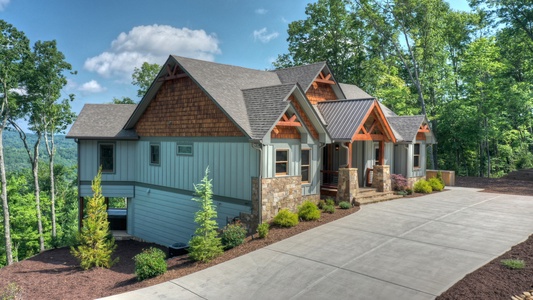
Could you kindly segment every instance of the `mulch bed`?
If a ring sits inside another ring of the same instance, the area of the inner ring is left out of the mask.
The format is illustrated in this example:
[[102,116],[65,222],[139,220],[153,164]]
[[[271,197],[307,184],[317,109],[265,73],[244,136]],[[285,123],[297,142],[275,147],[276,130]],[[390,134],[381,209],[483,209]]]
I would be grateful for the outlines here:
[[97,268],[85,271],[80,268],[77,260],[70,255],[70,249],[66,248],[52,249],[28,259],[0,269],[0,297],[8,284],[15,283],[19,290],[17,299],[92,299],[126,292],[153,285],[193,273],[264,247],[310,229],[341,218],[358,211],[358,207],[346,210],[336,209],[334,214],[323,213],[319,221],[301,222],[296,226],[291,228],[271,228],[266,239],[261,239],[249,237],[244,244],[229,250],[209,263],[198,263],[190,261],[186,255],[174,257],[167,260],[168,272],[158,277],[138,282],[134,274],[134,262],[132,258],[146,248],[153,246],[161,248],[166,252],[166,248],[153,244],[134,241],[117,241],[117,249],[114,256],[121,258],[111,269]]

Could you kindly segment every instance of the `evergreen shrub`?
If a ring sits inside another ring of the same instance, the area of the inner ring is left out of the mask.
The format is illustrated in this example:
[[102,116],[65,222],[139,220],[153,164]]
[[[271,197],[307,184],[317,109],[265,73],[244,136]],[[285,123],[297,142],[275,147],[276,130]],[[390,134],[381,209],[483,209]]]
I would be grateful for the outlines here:
[[323,209],[324,212],[332,214],[335,212],[335,206],[333,205],[326,205]]
[[266,238],[269,232],[269,224],[267,223],[263,223],[258,225],[257,231],[260,238]]
[[142,250],[142,253],[138,254],[133,258],[135,262],[135,273],[138,280],[141,281],[150,278],[152,278],[165,273],[167,270],[167,264],[165,260],[166,255],[160,248],[150,247],[152,248]]
[[433,177],[428,180],[428,182],[431,187],[433,191],[442,191],[444,188],[444,186],[438,178]]
[[351,204],[350,203],[346,201],[343,201],[339,203],[339,208],[343,209],[347,209],[351,208]]
[[225,249],[230,249],[243,244],[246,237],[247,232],[243,225],[239,222],[227,225],[222,231],[221,236],[221,241]]
[[295,213],[290,212],[288,209],[281,209],[278,213],[274,218],[273,220],[273,224],[274,224],[281,227],[292,227],[298,224],[299,223],[298,219],[298,215]]
[[414,192],[427,194],[432,192],[433,191],[431,186],[429,182],[423,179],[421,179],[414,184]]
[[298,217],[303,220],[307,221],[320,219],[321,212],[320,211],[317,206],[317,205],[310,201],[304,201],[300,207],[299,205],[298,212]]

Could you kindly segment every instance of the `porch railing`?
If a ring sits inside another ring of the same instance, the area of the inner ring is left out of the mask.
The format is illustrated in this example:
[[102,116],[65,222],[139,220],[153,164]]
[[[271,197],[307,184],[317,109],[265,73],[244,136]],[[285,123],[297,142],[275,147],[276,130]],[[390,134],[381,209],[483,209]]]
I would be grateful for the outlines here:
[[321,170],[321,174],[322,178],[321,185],[327,187],[331,187],[336,188],[338,184],[338,176],[339,172],[337,171],[323,170]]

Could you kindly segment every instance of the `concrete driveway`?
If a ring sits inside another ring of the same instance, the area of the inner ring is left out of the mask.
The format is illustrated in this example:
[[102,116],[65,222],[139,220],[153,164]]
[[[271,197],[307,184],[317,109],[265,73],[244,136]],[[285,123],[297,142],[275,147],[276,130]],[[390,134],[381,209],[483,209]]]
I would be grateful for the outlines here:
[[240,257],[199,272],[158,285],[111,297],[105,299],[433,299],[466,275],[523,241],[533,232],[533,197],[482,193],[475,189],[452,188],[448,191],[411,199],[402,199],[363,206],[359,212]]

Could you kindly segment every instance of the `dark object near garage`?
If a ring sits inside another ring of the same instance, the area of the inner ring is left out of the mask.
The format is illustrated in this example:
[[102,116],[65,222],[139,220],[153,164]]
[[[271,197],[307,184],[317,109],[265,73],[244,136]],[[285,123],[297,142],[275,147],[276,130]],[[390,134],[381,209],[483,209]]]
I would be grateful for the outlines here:
[[108,216],[108,220],[110,224],[110,230],[127,230],[127,209],[113,208],[111,208],[107,210]]
[[171,245],[168,248],[169,253],[168,254],[169,258],[176,256],[178,256],[183,255],[188,253],[188,249],[189,247],[188,245],[184,243],[179,242]]

